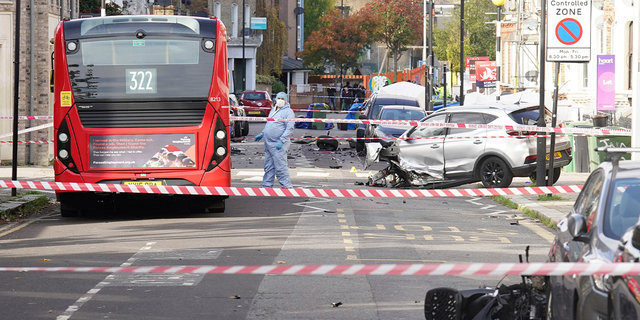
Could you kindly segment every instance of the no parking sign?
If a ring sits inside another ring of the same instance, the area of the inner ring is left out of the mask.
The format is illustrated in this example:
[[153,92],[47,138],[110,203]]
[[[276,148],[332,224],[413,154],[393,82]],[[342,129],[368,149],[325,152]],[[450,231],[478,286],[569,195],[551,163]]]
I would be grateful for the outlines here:
[[586,62],[590,61],[591,42],[591,1],[587,0],[550,0],[548,12],[547,37],[547,61],[564,62]]

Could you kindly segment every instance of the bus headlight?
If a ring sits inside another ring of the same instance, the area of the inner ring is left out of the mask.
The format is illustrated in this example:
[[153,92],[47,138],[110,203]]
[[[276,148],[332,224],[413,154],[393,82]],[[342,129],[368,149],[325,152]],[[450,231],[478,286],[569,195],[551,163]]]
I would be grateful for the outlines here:
[[205,49],[210,50],[212,50],[214,48],[214,44],[213,41],[209,40],[206,40],[204,43],[204,45]]
[[71,41],[67,43],[67,50],[70,52],[76,51],[77,48],[77,44],[75,42]]
[[66,133],[62,132],[64,133],[60,133],[58,137],[59,137],[59,141],[63,143],[65,143],[69,141],[69,137]]
[[63,149],[62,148],[59,152],[59,157],[63,159],[67,159],[69,156],[69,152],[67,150]]
[[226,149],[223,147],[218,147],[216,150],[216,154],[219,156],[224,156],[226,153]]
[[226,138],[226,134],[225,130],[218,130],[216,133],[216,138],[222,140]]

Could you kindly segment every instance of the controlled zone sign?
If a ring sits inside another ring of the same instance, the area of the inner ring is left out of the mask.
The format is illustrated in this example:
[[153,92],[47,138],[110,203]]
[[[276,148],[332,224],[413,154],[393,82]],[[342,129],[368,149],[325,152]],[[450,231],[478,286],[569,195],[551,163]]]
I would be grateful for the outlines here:
[[558,62],[586,62],[590,61],[591,44],[591,0],[549,0],[548,13],[548,20],[546,36],[547,40],[546,60]]

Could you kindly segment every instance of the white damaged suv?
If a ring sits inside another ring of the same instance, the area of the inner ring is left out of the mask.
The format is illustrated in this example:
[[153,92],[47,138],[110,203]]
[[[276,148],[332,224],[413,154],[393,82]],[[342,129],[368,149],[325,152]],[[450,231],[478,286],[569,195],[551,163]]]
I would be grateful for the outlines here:
[[[509,187],[514,176],[535,178],[537,163],[537,141],[536,132],[524,132],[501,129],[477,129],[418,126],[407,130],[399,139],[367,144],[367,165],[380,160],[389,162],[389,166],[376,174],[369,177],[368,185],[396,187],[449,187],[479,181],[486,187],[495,188]],[[451,107],[439,110],[420,121],[429,122],[498,125],[502,126],[517,125],[536,126],[539,113],[538,105],[525,106],[515,105],[480,105]],[[562,167],[570,163],[572,159],[570,142],[566,136],[557,136],[555,142],[554,155],[554,184],[560,175]],[[547,159],[550,158],[550,138],[547,138]],[[548,110],[545,115],[546,124],[551,122],[551,114]]]

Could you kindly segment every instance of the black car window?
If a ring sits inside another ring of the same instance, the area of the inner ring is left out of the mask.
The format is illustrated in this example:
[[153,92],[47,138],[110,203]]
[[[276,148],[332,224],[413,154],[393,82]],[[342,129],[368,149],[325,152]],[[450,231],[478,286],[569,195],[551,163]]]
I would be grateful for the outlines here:
[[[516,123],[524,125],[536,126],[539,118],[539,107],[527,107],[529,108],[521,109],[517,110],[509,114],[509,117],[513,119]],[[545,109],[545,123],[550,125],[551,121],[551,115],[549,111]]]
[[[480,113],[452,113],[449,120],[449,123],[478,124],[485,124],[484,119]],[[476,129],[466,129],[450,128],[449,135],[455,134],[459,134],[472,131]]]
[[243,97],[243,99],[248,100],[262,100],[266,99],[265,94],[263,93],[245,93]]
[[488,124],[492,122],[497,119],[498,119],[498,117],[494,115],[487,114],[483,114],[484,120],[485,122],[483,123]]
[[640,179],[621,179],[614,182],[610,190],[604,221],[604,233],[608,238],[619,239],[627,229],[633,226],[637,223],[640,216]]
[[425,117],[425,113],[417,110],[391,109],[388,109],[384,108],[381,113],[380,120],[419,120]]
[[588,179],[584,187],[574,205],[574,209],[576,213],[583,215],[587,219],[589,219],[592,213],[597,209],[602,191],[604,179],[604,175],[602,171],[598,170],[599,171],[594,171]]
[[[416,129],[411,132],[409,136],[411,138],[421,138],[439,136],[444,136],[446,129],[445,127],[433,127],[421,126],[419,127],[415,127]],[[439,114],[426,119],[422,122],[429,123],[444,123],[446,115],[444,114]]]
[[379,97],[373,101],[373,105],[371,109],[371,113],[369,115],[370,119],[380,119],[380,115],[381,111],[384,106],[393,105],[400,105],[413,106],[417,107],[418,105],[417,101],[415,100],[396,98],[383,97]]

